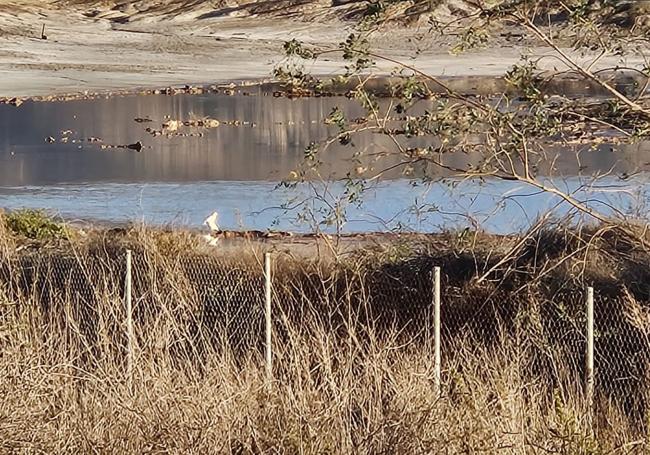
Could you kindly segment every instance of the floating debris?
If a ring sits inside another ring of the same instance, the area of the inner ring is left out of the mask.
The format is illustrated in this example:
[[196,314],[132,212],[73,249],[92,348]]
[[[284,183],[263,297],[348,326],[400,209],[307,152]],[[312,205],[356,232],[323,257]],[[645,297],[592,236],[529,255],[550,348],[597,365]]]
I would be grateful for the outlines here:
[[101,149],[120,149],[133,150],[137,152],[141,152],[145,147],[142,142],[138,141],[138,142],[132,144],[124,145],[109,145],[105,144],[101,145]]
[[175,133],[170,133],[166,134],[167,139],[168,138],[179,137],[203,137],[205,133],[199,132],[173,132]]
[[185,93],[192,94],[202,94],[204,93],[204,89],[203,87],[199,87],[191,86],[187,85],[185,88]]
[[219,120],[208,118],[204,120],[202,125],[201,126],[208,128],[215,128],[219,126],[220,124]]
[[170,120],[168,121],[163,123],[162,127],[164,131],[164,132],[169,133],[177,131],[183,123],[182,121],[178,120]]
[[[257,94],[243,89],[245,87],[276,87],[267,81],[254,81],[256,82],[223,85],[197,86],[186,85],[182,87],[168,87],[164,88],[135,90],[131,89],[92,92],[88,91],[54,95],[48,95],[18,98],[14,97],[0,97],[0,104],[10,104],[18,107],[27,100],[48,102],[80,100],[107,99],[135,95],[165,95],[219,93],[230,96],[236,95],[247,96],[257,96]],[[276,97],[298,98],[311,96],[318,97],[343,95],[354,96],[353,92],[343,93],[332,93],[319,90],[291,87],[282,87],[273,92],[269,91],[260,93],[265,96],[272,94]]]
[[169,120],[163,123],[161,131],[148,128],[146,131],[155,136],[162,134],[173,135],[182,127],[206,128],[209,129],[218,127],[221,123],[219,120],[210,118],[205,118],[203,119],[195,119],[183,121],[181,120]]
[[56,141],[56,139],[54,137],[50,136],[45,139],[46,142],[52,144],[50,143],[55,143]]
[[144,147],[143,143],[139,141],[138,142],[128,145],[127,148],[130,149],[134,150],[138,152],[141,152]]
[[135,118],[134,121],[138,123],[148,123],[153,122],[153,120],[149,118]]
[[156,130],[150,127],[148,127],[144,130],[148,133],[155,137],[162,135],[164,133],[160,130]]
[[[168,135],[177,131],[182,127],[203,128],[209,129],[219,127],[220,125],[235,126],[243,126],[258,127],[257,123],[245,120],[226,120],[222,121],[210,118],[204,118],[206,119],[188,120],[184,121],[178,120],[168,120],[162,124],[162,130],[156,130],[150,127],[146,127],[145,131],[155,136],[156,135],[166,134]],[[297,123],[290,121],[286,123],[290,125],[294,125]],[[286,124],[283,122],[276,122],[277,125]]]
[[187,85],[183,87],[168,87],[164,89],[154,91],[154,94],[160,94],[160,93],[168,95],[189,94],[202,94],[206,91],[203,87],[199,87]]
[[205,119],[191,120],[181,122],[183,126],[191,127],[206,128],[215,128],[219,126],[221,122],[218,120],[210,118],[203,118]]

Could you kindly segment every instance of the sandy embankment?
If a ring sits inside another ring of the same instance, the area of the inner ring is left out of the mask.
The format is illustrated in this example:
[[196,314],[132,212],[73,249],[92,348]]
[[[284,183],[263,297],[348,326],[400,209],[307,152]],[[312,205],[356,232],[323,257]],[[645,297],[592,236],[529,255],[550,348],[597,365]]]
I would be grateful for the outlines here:
[[[142,8],[142,0],[115,10],[95,6],[89,1],[80,6],[63,6],[55,0],[50,3],[34,0],[0,0],[0,97],[17,97],[125,89],[160,87],[170,85],[218,83],[239,80],[268,78],[275,64],[282,59],[282,45],[285,40],[294,38],[325,47],[334,47],[348,35],[352,23],[341,19],[330,6],[326,15],[286,19],[264,15],[251,16],[250,11],[214,9],[209,2],[185,1],[184,8],[160,10]],[[519,59],[523,46],[517,42],[502,39],[498,47],[459,56],[450,55],[447,42],[430,43],[414,62],[417,67],[434,75],[499,75]],[[415,45],[407,39],[422,31],[415,26],[407,29],[396,27],[377,36],[377,45],[380,53],[404,61],[414,53]],[[328,75],[341,71],[342,63],[337,56],[320,60],[309,68],[313,73]],[[380,72],[388,73],[395,65],[388,63],[379,63]],[[601,60],[600,66],[616,65],[617,59],[611,58]],[[558,61],[550,58],[542,61],[550,68],[558,65]],[[44,24],[47,40],[40,39],[41,28]],[[550,53],[549,49],[537,49],[538,54]]]

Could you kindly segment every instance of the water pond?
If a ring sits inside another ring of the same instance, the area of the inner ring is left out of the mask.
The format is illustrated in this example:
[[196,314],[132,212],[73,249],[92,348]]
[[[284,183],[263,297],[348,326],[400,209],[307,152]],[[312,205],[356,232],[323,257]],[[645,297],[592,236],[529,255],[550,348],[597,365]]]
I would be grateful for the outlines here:
[[[338,180],[353,168],[352,152],[387,150],[391,145],[385,136],[369,133],[354,138],[354,147],[332,146],[323,158],[323,180],[290,188],[277,186],[303,161],[305,147],[334,133],[335,129],[323,122],[334,107],[340,106],[351,119],[365,114],[357,102],[341,97],[288,99],[274,96],[257,88],[243,94],[228,94],[127,96],[59,102],[27,102],[19,107],[0,105],[0,208],[43,208],[69,219],[117,223],[139,220],[160,225],[199,226],[208,214],[218,210],[222,229],[340,230],[347,232],[380,231],[402,229],[429,232],[446,228],[479,225],[497,233],[523,229],[559,201],[519,183],[498,181],[472,182],[446,181],[423,185],[399,172],[388,173],[366,191],[363,205],[349,204],[345,222],[338,226],[319,223],[328,203],[312,196],[325,195],[326,200],[347,190]],[[552,166],[539,172],[548,174],[548,183],[576,192],[577,196],[604,211],[619,210],[630,213],[641,210],[647,200],[650,147],[643,143],[630,146],[581,146],[556,151]],[[588,184],[590,174],[608,173],[596,186]],[[477,158],[465,155],[455,158],[460,165]],[[205,119],[219,119],[219,125],[199,122]],[[173,123],[185,120],[190,126]]]

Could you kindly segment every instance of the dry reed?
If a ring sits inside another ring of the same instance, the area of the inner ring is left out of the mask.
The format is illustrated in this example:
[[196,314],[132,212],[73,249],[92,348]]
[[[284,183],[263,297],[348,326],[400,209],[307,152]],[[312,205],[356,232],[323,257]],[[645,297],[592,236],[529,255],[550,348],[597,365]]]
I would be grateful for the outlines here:
[[[553,338],[566,330],[565,320],[545,307],[550,295],[577,306],[574,281],[584,282],[575,270],[581,264],[571,254],[587,245],[598,246],[594,268],[582,263],[586,278],[606,287],[600,261],[618,261],[621,275],[626,270],[622,263],[638,264],[645,253],[625,236],[608,232],[545,231],[544,237],[533,238],[481,286],[474,279],[505,256],[489,257],[495,246],[485,238],[483,249],[438,238],[403,259],[394,255],[396,246],[362,253],[341,261],[277,260],[275,274],[275,367],[273,384],[266,384],[256,308],[263,292],[259,254],[214,260],[199,252],[192,235],[164,234],[138,229],[117,235],[97,235],[37,243],[21,241],[12,233],[0,232],[0,443],[3,452],[292,453],[640,453],[646,450],[645,423],[637,405],[615,400],[615,394],[600,393],[593,417],[589,416],[580,381],[579,348]],[[445,266],[446,318],[442,398],[435,397],[433,385],[433,359],[426,331],[426,306],[417,304],[431,299],[427,271],[433,262]],[[126,383],[122,256],[126,246],[135,249],[136,355],[133,389]],[[625,298],[637,324],[648,305],[641,295],[641,283],[628,283]],[[223,318],[247,305],[234,331],[253,335],[231,339]],[[395,317],[410,304],[419,309],[407,318]],[[526,260],[542,240],[544,253]],[[508,277],[507,286],[494,280],[495,275]],[[468,319],[468,314],[481,314],[480,324]],[[420,317],[424,320],[414,329],[408,322]],[[549,271],[559,258],[571,258]],[[553,332],[544,317],[560,328]]]

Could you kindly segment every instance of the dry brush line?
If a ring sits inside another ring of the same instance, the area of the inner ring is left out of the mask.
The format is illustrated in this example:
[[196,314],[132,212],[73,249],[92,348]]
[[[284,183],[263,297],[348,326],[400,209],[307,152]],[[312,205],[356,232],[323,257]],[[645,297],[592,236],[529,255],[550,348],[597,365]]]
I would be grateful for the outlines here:
[[[436,240],[408,252],[404,244],[372,249],[335,261],[312,262],[279,258],[276,269],[277,359],[273,388],[267,390],[260,356],[223,356],[218,339],[201,341],[198,325],[203,311],[198,303],[204,289],[187,272],[170,237],[142,231],[88,243],[72,239],[80,263],[115,264],[127,245],[138,251],[142,268],[139,295],[150,310],[142,313],[134,391],[125,388],[120,292],[105,292],[106,282],[119,287],[121,270],[87,266],[86,274],[98,273],[105,278],[85,281],[93,292],[84,293],[96,307],[90,336],[80,329],[75,306],[81,303],[74,292],[31,292],[38,290],[70,287],[70,282],[51,275],[44,282],[34,279],[21,295],[3,286],[2,337],[0,424],[2,448],[68,452],[100,447],[107,451],[183,450],[258,453],[269,450],[351,453],[493,450],[516,453],[546,449],[577,453],[596,445],[606,451],[640,440],[629,418],[632,408],[603,395],[598,414],[605,421],[593,436],[584,417],[584,403],[574,369],[567,359],[560,336],[573,328],[571,319],[556,310],[561,303],[578,311],[583,279],[591,279],[612,297],[606,308],[613,315],[647,307],[640,274],[628,282],[626,299],[635,304],[621,309],[616,281],[640,272],[638,265],[649,257],[632,239],[610,231],[598,233],[547,228],[531,236],[515,259],[505,263],[507,282],[494,281],[502,265],[486,283],[476,284],[476,278],[503,258],[494,252],[501,240],[488,236],[467,244]],[[436,263],[445,270],[445,394],[440,401],[433,394],[430,352],[397,316],[415,303],[430,299],[428,270]],[[183,248],[210,275],[233,269],[233,263],[215,261]],[[48,316],[42,299],[50,295],[57,303],[57,324],[42,325]],[[211,295],[243,303],[235,279],[229,292]],[[573,251],[583,251],[586,244],[592,245],[589,262]],[[78,272],[78,258],[59,262]],[[257,283],[258,275],[237,275]],[[617,276],[609,277],[602,269],[614,270]],[[23,259],[34,252],[17,252]],[[619,327],[628,333],[633,324]]]

